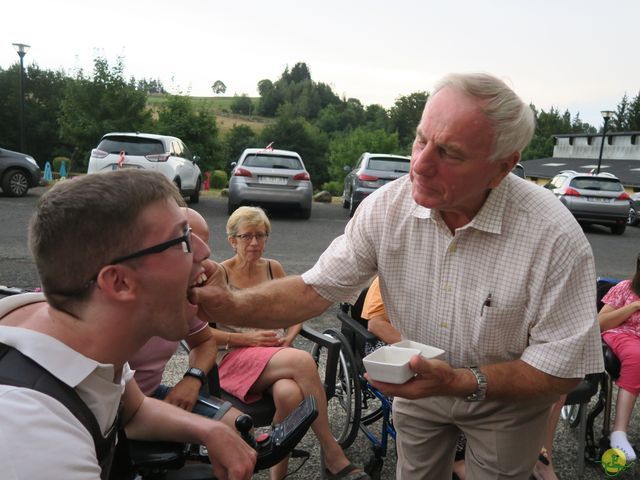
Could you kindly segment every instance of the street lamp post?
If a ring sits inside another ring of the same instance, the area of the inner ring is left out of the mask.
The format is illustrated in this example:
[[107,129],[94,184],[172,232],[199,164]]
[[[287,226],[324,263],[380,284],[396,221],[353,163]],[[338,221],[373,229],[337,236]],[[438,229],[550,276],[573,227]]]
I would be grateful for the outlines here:
[[18,43],[13,44],[20,58],[20,144],[21,152],[25,153],[26,149],[25,146],[24,123],[24,103],[25,99],[24,90],[24,68],[23,59],[30,47],[29,45]]
[[603,152],[603,149],[605,141],[605,137],[609,120],[612,118],[615,113],[614,111],[601,111],[601,114],[604,120],[604,125],[603,129],[601,145],[599,153],[598,162],[596,171],[596,175],[600,173],[601,164]]

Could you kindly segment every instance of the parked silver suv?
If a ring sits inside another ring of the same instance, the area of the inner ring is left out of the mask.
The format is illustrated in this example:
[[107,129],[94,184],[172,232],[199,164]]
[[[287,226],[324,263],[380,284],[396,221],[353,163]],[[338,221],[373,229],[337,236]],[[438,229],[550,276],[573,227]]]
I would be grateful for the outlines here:
[[553,177],[545,187],[551,190],[570,211],[579,222],[587,224],[598,224],[610,227],[613,234],[621,235],[625,230],[629,214],[630,202],[630,197],[625,191],[620,181],[613,175],[609,173],[601,173],[597,175],[583,174],[568,170],[564,171]]
[[279,205],[288,205],[298,209],[302,218],[307,219],[311,216],[313,189],[309,175],[299,154],[293,151],[281,150],[266,148],[247,148],[242,153],[237,162],[231,162],[232,169],[229,181],[228,210],[229,215],[242,204]]
[[344,180],[343,201],[343,208],[349,208],[349,216],[353,216],[357,208],[363,199],[378,188],[385,184],[409,173],[410,165],[410,157],[396,155],[364,152],[360,157],[354,167],[346,166],[344,168],[348,173]]
[[113,170],[120,168],[141,168],[159,171],[176,184],[183,196],[188,197],[191,203],[198,203],[202,184],[201,171],[197,164],[199,157],[193,155],[187,146],[179,138],[170,136],[142,133],[121,133],[115,132],[104,135],[96,148],[92,150],[87,173],[95,173]]

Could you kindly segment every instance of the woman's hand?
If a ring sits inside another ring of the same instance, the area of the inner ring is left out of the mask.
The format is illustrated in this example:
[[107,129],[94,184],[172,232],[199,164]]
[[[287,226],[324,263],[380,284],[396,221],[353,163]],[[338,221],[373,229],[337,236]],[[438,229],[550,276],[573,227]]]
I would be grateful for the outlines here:
[[249,346],[255,347],[259,346],[264,347],[273,347],[282,346],[283,340],[279,335],[277,331],[271,330],[260,330],[253,332],[248,332],[244,334],[246,339],[246,345]]

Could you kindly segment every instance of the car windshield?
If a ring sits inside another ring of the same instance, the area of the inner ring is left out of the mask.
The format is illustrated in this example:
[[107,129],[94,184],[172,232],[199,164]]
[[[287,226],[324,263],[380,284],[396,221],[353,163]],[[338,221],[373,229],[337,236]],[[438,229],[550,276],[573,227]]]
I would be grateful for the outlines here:
[[612,179],[593,177],[576,177],[571,182],[571,186],[576,189],[609,192],[621,192],[623,189],[622,184],[616,179]]
[[126,155],[142,156],[151,155],[155,155],[165,153],[164,147],[161,141],[146,138],[132,137],[109,137],[103,139],[100,143],[97,148],[105,152],[117,154],[124,150]]
[[274,155],[257,153],[248,155],[243,162],[243,166],[248,167],[254,167],[283,169],[302,170],[303,168],[301,162],[297,157],[280,155]]
[[375,157],[370,159],[368,164],[368,168],[373,170],[393,172],[404,173],[408,173],[410,166],[410,159],[393,158]]

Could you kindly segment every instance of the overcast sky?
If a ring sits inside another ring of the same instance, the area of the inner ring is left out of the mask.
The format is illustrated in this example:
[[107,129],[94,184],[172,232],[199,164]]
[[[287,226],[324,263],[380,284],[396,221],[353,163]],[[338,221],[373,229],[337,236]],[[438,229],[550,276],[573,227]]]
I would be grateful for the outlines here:
[[390,107],[397,97],[421,90],[429,91],[436,80],[451,71],[485,71],[505,79],[526,100],[547,111],[552,105],[563,111],[567,109],[598,128],[603,123],[599,110],[614,109],[625,92],[632,98],[640,91],[639,0],[458,0],[352,0],[310,2],[303,0],[222,1],[208,0],[108,0],[25,0],[3,2],[0,35],[0,66],[5,69],[18,61],[12,42],[31,44],[25,63],[74,73],[77,67],[91,73],[93,57],[103,55],[112,64],[121,55],[128,76],[160,79],[168,90],[200,96],[212,95],[211,84],[219,78],[227,85],[227,95],[240,94],[257,95],[256,84],[262,79],[278,80],[285,67],[303,61],[309,66],[313,80],[330,84],[338,95]]

